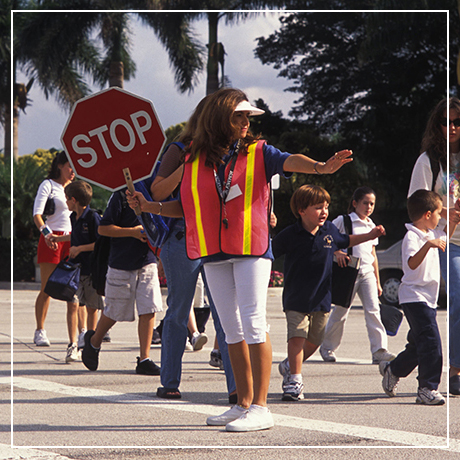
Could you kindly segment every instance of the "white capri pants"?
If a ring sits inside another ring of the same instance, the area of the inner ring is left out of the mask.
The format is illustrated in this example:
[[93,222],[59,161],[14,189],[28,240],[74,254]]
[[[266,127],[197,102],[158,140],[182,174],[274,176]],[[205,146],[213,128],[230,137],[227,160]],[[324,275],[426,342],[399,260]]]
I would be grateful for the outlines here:
[[244,339],[248,344],[265,343],[268,330],[266,319],[267,290],[269,282],[272,263],[270,259],[251,257],[242,257],[216,262],[205,263],[204,268],[207,281],[219,318],[226,336],[226,343],[231,344],[241,343]]

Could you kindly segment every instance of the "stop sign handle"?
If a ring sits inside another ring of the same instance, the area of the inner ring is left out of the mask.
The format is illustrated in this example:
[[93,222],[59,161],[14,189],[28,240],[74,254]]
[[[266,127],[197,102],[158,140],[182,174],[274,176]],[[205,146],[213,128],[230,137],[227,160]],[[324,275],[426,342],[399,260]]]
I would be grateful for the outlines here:
[[[123,171],[127,187],[130,192],[130,193],[134,194],[135,190],[129,168],[124,168]],[[137,207],[133,209],[136,215],[137,216],[138,216],[142,213],[138,205]]]

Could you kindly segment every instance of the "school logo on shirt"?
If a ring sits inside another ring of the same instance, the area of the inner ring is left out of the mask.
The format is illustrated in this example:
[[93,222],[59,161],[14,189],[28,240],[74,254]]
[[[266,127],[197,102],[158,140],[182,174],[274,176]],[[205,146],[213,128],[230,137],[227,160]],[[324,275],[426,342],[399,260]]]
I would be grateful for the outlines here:
[[327,235],[323,237],[324,244],[324,248],[332,248],[333,238],[331,235]]

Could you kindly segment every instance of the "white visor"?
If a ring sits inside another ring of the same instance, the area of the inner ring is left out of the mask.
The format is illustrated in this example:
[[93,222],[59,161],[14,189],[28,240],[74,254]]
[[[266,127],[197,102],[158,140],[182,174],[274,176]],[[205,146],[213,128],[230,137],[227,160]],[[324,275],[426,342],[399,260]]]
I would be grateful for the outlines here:
[[237,111],[245,111],[249,112],[249,116],[256,116],[261,115],[265,113],[265,111],[256,107],[251,105],[247,100],[240,102],[235,109],[235,113]]

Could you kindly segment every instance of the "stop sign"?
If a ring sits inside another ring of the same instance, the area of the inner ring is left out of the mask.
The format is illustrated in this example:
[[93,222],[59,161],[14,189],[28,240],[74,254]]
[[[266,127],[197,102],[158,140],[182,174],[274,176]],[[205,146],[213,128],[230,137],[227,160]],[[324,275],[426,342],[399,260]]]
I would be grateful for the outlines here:
[[79,100],[74,105],[61,137],[61,141],[67,154],[70,163],[77,177],[112,191],[118,190],[126,186],[123,169],[129,168],[133,182],[147,178],[151,175],[166,138],[151,101],[116,87],[112,87]]

